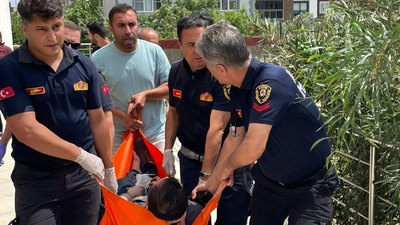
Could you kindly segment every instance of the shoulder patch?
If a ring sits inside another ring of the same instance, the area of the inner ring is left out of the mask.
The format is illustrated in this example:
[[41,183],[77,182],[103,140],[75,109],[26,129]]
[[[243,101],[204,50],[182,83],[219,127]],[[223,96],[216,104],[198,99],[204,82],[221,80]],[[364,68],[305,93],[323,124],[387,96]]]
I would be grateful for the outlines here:
[[173,89],[173,96],[179,98],[183,97],[182,96],[182,91],[177,89]]
[[268,99],[270,95],[272,88],[269,86],[265,84],[264,84],[257,86],[255,90],[255,97],[258,103],[261,104],[265,103]]
[[74,90],[77,91],[81,91],[88,90],[88,84],[84,82],[82,80],[74,84]]
[[109,90],[107,85],[105,84],[106,85],[102,86],[102,90],[104,94],[105,94],[109,93]]
[[229,84],[225,85],[223,87],[223,92],[225,97],[229,100],[231,100],[230,97],[230,93],[231,85]]
[[0,89],[0,100],[1,100],[14,96],[15,94],[11,86],[7,87],[6,87],[2,89]]

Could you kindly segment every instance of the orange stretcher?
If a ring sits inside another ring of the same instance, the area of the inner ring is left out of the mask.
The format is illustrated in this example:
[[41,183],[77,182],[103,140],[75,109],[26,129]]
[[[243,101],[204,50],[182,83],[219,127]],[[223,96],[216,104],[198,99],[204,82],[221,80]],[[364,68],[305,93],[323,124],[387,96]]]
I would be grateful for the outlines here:
[[[169,225],[166,221],[158,219],[147,209],[139,205],[121,198],[102,185],[100,186],[103,193],[105,205],[105,213],[99,225],[147,225],[145,224],[154,225]],[[114,156],[113,160],[117,179],[123,177],[130,171],[131,167],[135,138],[142,137],[153,158],[156,165],[159,177],[162,178],[167,176],[164,169],[162,168],[163,154],[153,145],[146,139],[142,131],[132,132],[127,130],[122,137],[124,140]],[[222,192],[227,184],[227,180],[221,184],[216,193],[199,215],[193,224],[194,225],[207,225],[212,211],[216,208]]]

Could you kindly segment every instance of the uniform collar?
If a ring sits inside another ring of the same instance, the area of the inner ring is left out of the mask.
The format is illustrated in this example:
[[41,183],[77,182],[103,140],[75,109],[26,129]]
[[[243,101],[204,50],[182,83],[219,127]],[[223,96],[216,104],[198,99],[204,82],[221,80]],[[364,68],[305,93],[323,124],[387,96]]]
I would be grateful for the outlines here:
[[256,59],[254,57],[252,58],[245,76],[241,85],[240,89],[244,89],[251,90],[253,87],[253,82],[256,75],[256,71],[261,63],[261,62]]
[[[38,59],[34,57],[34,55],[28,50],[27,45],[28,41],[26,40],[18,49],[19,57],[19,61],[22,63],[34,63],[37,65],[46,65],[45,63]],[[63,44],[62,51],[64,52],[63,59],[67,60],[70,64],[71,63],[76,59],[78,58],[78,54],[75,51]]]
[[188,74],[195,74],[193,75],[199,74],[203,74],[207,72],[208,70],[206,66],[203,68],[199,70],[197,70],[194,72],[193,73],[186,59],[184,57],[183,60],[182,60],[184,68],[188,71]]

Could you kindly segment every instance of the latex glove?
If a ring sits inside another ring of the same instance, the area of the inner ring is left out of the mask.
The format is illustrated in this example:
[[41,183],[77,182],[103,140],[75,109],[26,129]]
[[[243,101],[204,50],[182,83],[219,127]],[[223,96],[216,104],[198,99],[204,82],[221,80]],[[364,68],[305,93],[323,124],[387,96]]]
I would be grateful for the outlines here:
[[136,177],[136,181],[135,186],[139,186],[144,188],[148,188],[147,187],[149,184],[152,178],[147,174],[137,174]]
[[164,152],[164,156],[162,164],[162,166],[164,169],[167,175],[172,176],[174,174],[175,168],[174,163],[174,159],[173,150],[171,149],[166,149]]
[[81,166],[91,174],[95,175],[102,180],[104,180],[104,165],[101,159],[98,157],[82,149],[81,150],[81,154],[74,161],[81,165]]
[[6,148],[7,144],[4,144],[0,142],[0,163],[2,161],[4,160],[2,160],[6,152]]
[[113,167],[111,168],[105,169],[104,182],[104,186],[108,188],[111,191],[115,193],[117,193],[118,187],[118,185],[115,173],[115,168]]
[[203,180],[199,177],[198,185],[200,185],[206,182],[206,180]]

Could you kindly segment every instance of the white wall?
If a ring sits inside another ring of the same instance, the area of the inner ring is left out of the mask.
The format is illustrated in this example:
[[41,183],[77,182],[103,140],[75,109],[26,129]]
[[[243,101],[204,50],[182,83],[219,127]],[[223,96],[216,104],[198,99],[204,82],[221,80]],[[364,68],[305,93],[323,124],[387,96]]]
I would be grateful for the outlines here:
[[2,38],[6,45],[13,49],[12,47],[13,45],[12,37],[11,24],[11,16],[9,8],[9,1],[7,0],[0,0],[0,30],[2,33]]

